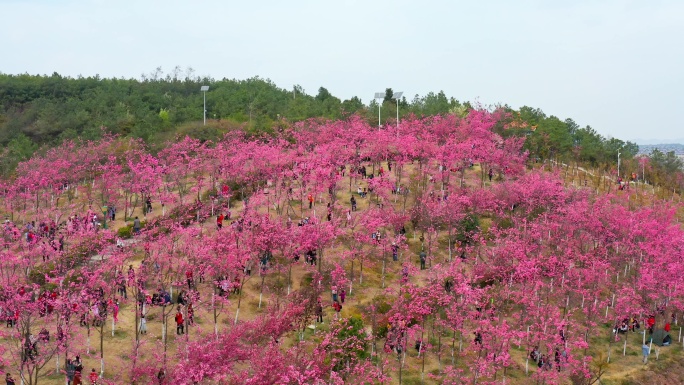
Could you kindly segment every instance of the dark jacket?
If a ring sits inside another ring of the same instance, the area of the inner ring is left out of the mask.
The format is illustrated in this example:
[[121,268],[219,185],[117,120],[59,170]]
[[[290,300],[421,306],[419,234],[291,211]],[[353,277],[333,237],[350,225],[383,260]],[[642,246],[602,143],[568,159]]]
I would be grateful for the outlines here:
[[69,363],[66,367],[66,374],[70,381],[73,380],[75,373],[76,370],[74,365],[73,363]]

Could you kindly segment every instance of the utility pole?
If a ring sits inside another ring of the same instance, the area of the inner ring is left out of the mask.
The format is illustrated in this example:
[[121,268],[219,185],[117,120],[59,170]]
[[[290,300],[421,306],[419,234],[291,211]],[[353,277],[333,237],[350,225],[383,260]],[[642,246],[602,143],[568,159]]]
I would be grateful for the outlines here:
[[206,93],[209,89],[209,86],[201,86],[201,87],[200,91],[203,92],[204,105],[203,116],[203,125],[206,125],[206,111],[207,113],[206,106]]
[[620,154],[621,156],[620,150],[618,150],[617,155],[617,165],[618,179],[620,176]]
[[382,103],[384,99],[385,94],[381,92],[376,92],[375,94],[375,98],[376,100],[380,100],[378,106],[378,130],[380,130],[381,124],[381,111]]

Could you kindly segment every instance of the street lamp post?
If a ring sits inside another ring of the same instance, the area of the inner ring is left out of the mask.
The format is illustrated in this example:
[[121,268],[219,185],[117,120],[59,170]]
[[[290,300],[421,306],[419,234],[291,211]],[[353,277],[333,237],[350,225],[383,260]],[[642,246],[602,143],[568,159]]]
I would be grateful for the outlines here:
[[393,94],[394,99],[395,98],[397,104],[396,121],[397,131],[397,135],[398,137],[399,121],[399,99],[402,97],[403,93],[404,92],[397,92]]
[[380,129],[381,125],[381,112],[382,100],[384,99],[385,93],[380,92],[376,92],[375,95],[375,99],[380,99],[380,101],[378,105],[378,129]]
[[645,184],[645,162],[642,161],[642,184]]
[[209,86],[201,86],[201,89],[200,89],[203,93],[204,104],[203,117],[203,125],[206,125],[206,93],[209,89]]
[[617,156],[617,163],[618,179],[620,176],[620,156],[621,154],[619,150],[618,149]]

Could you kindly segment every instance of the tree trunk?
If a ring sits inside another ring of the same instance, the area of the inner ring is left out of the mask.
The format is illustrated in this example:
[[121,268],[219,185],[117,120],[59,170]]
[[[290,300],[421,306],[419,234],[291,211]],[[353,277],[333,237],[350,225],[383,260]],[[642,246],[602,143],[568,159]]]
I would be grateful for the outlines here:
[[244,284],[244,279],[243,279],[240,286],[240,290],[238,299],[238,303],[235,317],[234,324],[237,324],[238,320],[241,302],[242,290],[242,288]]
[[103,351],[104,343],[104,332],[105,324],[106,324],[105,320],[101,320],[100,329],[100,357],[101,365],[100,374],[100,378],[103,378],[104,372],[104,349]]
[[265,277],[265,273],[262,269],[261,277],[262,275],[262,278],[260,288],[259,304],[258,307],[260,310],[262,303],[263,292]]

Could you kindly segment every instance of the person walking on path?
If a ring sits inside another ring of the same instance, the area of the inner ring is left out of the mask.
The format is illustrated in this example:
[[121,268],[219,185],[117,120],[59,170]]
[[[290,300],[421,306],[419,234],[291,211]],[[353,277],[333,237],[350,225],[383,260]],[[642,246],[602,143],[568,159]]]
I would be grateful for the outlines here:
[[127,275],[127,283],[129,287],[134,287],[135,283],[135,272],[133,266],[134,265],[129,265],[129,267]]
[[181,314],[180,310],[176,313],[175,319],[177,326],[177,335],[185,334],[184,333],[184,321],[182,313]]
[[150,197],[149,196],[146,200],[146,206],[145,215],[152,212],[152,202]]
[[188,287],[188,290],[192,290],[194,287],[194,273],[191,269],[187,269],[185,275],[186,273],[186,279]]
[[140,319],[140,323],[139,330],[140,334],[145,334],[147,333],[146,320],[145,316],[146,315],[142,314]]
[[137,216],[134,219],[133,226],[134,234],[136,235],[140,235],[141,223],[138,217]]
[[345,289],[342,289],[340,292],[340,302],[343,304],[345,301],[346,296],[346,292]]
[[341,311],[342,307],[338,301],[334,301],[333,306],[334,311],[335,309],[335,318],[338,319],[339,319],[339,315]]
[[118,299],[113,305],[113,318],[115,323],[118,323],[119,305]]
[[73,383],[74,379],[75,371],[75,367],[71,359],[67,359],[66,366],[67,385],[71,385]]
[[645,344],[642,345],[643,363],[646,364],[647,364],[648,360],[648,357],[650,353],[650,349],[649,345]]
[[319,299],[317,303],[316,310],[317,322],[323,323],[323,307],[321,302],[320,299]]
[[79,355],[78,354],[73,362],[74,368],[74,380],[73,385],[81,385],[83,366],[82,362]]

